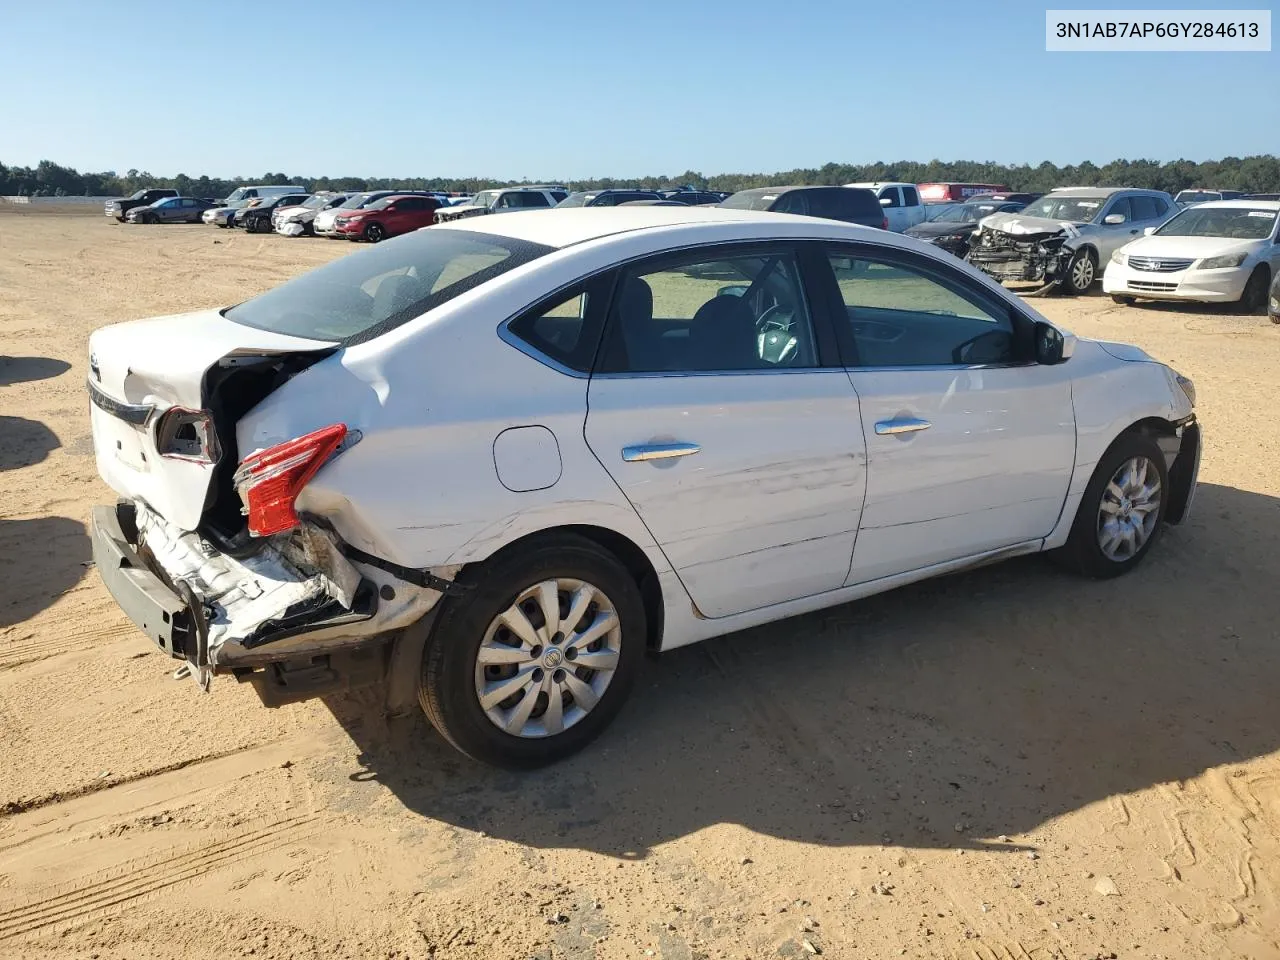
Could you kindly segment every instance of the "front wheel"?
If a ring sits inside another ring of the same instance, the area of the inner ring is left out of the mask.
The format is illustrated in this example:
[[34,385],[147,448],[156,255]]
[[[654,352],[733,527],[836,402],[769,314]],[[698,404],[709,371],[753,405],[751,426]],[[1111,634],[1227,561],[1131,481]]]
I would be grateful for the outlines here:
[[1091,250],[1086,248],[1076,252],[1070,260],[1066,273],[1061,282],[1062,290],[1067,293],[1077,295],[1086,293],[1092,286],[1096,278],[1097,266],[1095,256]]
[[373,243],[377,243],[386,238],[386,232],[384,227],[377,223],[372,223],[365,228],[364,235],[364,239]]
[[419,683],[419,703],[436,729],[459,750],[480,761],[507,768],[533,768],[564,759],[594,739],[618,713],[633,683],[645,647],[646,617],[639,589],[627,569],[610,553],[583,537],[565,535],[547,539],[463,571],[459,578],[467,592],[446,600],[425,647]]
[[1251,314],[1262,309],[1266,305],[1269,283],[1270,279],[1266,267],[1258,264],[1248,279],[1238,303],[1239,310],[1244,313]]
[[1146,434],[1133,431],[1121,435],[1110,447],[1099,462],[1082,498],[1066,545],[1055,553],[1058,561],[1074,571],[1093,578],[1106,579],[1128,572],[1139,564],[1160,536],[1166,507],[1169,485],[1164,456],[1158,444]]

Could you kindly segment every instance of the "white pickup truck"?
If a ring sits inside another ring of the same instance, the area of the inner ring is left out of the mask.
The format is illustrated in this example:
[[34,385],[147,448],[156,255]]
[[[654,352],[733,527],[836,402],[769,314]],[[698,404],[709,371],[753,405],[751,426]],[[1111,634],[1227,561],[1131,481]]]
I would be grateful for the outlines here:
[[907,183],[893,182],[858,182],[845,184],[843,186],[867,189],[875,193],[884,209],[890,231],[901,232],[926,220],[926,208],[920,198],[916,185]]

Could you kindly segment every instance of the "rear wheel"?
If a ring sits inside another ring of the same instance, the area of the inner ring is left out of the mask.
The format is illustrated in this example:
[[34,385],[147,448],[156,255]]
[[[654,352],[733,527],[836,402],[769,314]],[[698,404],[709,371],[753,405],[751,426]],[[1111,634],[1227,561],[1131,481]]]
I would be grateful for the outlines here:
[[1074,254],[1070,261],[1065,275],[1061,281],[1061,287],[1064,292],[1075,295],[1085,294],[1092,286],[1097,276],[1097,264],[1095,255],[1091,249],[1084,248]]
[[1055,553],[1055,558],[1065,566],[1086,576],[1102,579],[1118,576],[1136,567],[1159,538],[1166,508],[1169,485],[1163,452],[1151,437],[1135,430],[1120,435],[1100,460],[1082,498],[1067,544]]
[[557,761],[584,747],[612,721],[628,694],[642,658],[646,632],[645,613],[639,590],[628,571],[614,556],[585,538],[567,535],[546,539],[462,572],[459,580],[470,587],[464,594],[446,599],[424,651],[418,700],[433,725],[455,747],[478,760],[505,768],[532,768]]
[[381,224],[375,223],[371,223],[364,229],[364,239],[375,244],[386,238],[386,233],[385,229]]
[[1270,279],[1267,268],[1263,265],[1258,265],[1251,274],[1238,301],[1238,306],[1241,312],[1251,314],[1263,308],[1266,304]]

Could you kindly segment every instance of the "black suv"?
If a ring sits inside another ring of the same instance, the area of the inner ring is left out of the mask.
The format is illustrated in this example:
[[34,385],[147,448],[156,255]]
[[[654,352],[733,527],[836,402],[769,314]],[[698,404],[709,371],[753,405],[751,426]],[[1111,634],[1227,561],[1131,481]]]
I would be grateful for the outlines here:
[[589,206],[616,206],[623,203],[640,200],[659,200],[664,198],[655,191],[628,189],[602,189],[604,190],[574,192],[557,204],[557,208]]
[[243,227],[250,233],[272,232],[271,214],[276,208],[300,205],[310,198],[311,194],[288,194],[279,196],[267,197],[254,206],[246,208],[237,214],[234,226]]
[[876,195],[868,189],[836,186],[787,186],[755,188],[736,192],[719,205],[728,209],[756,210],[821,217],[883,229],[888,227],[887,218]]

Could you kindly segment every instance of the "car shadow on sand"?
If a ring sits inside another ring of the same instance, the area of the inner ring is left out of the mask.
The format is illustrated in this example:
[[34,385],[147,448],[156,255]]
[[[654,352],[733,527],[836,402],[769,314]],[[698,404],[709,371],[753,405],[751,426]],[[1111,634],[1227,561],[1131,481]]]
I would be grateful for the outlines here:
[[23,622],[49,606],[65,591],[77,585],[87,572],[86,566],[91,556],[90,543],[83,524],[66,517],[48,516],[29,519],[0,519],[0,628]]
[[42,462],[50,452],[61,446],[59,439],[49,427],[41,422],[13,416],[0,416],[0,471],[14,470]]
[[44,357],[18,357],[0,356],[0,388],[15,384],[42,380],[57,377],[70,368],[70,364],[66,361]]
[[360,753],[360,771],[334,764],[323,779],[333,804],[361,806],[365,780],[377,780],[417,814],[539,848],[570,847],[641,859],[655,846],[719,823],[737,823],[755,832],[821,845],[983,846],[995,836],[1029,832],[1048,820],[1097,801],[1270,753],[1280,747],[1280,646],[1277,642],[1280,499],[1202,483],[1190,522],[1169,530],[1141,569],[1116,581],[1085,581],[1059,571],[1042,558],[1030,558],[927,582],[869,599],[674,651],[646,665],[632,699],[612,728],[580,755],[550,768],[526,774],[490,770],[453,752],[419,716],[389,722],[350,701],[330,705]]

